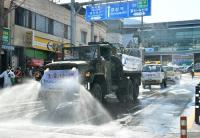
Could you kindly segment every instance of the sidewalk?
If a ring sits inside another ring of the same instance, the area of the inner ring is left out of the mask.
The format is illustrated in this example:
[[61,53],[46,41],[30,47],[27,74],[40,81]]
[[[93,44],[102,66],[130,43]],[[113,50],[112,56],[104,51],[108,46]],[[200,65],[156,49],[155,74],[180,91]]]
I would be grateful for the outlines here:
[[200,125],[194,124],[192,128],[193,129],[188,130],[188,138],[200,138]]
[[[188,137],[186,138],[200,138],[200,125],[198,125],[194,124],[192,128],[188,130]],[[180,135],[180,133],[171,133],[167,135],[162,138],[181,138]]]
[[[195,124],[195,108],[193,107],[189,109],[184,113],[187,117],[187,123],[188,131],[187,129],[188,135],[188,137],[186,138],[200,138],[200,125]],[[164,138],[180,138],[180,131],[177,133],[171,133],[165,136]]]

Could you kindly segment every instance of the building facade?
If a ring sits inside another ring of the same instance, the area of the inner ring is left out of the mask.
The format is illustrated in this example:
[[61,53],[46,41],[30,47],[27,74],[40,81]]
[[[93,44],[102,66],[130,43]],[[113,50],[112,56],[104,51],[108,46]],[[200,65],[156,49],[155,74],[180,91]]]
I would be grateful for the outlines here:
[[[159,60],[165,65],[171,62],[175,64],[182,65],[186,64],[188,65],[192,64],[193,61],[194,63],[194,58],[195,54],[200,53],[200,20],[191,20],[187,21],[167,22],[162,23],[144,24],[142,28],[141,29],[141,25],[134,25],[124,26],[123,33],[124,35],[133,36],[138,33],[139,34],[139,38],[143,47],[145,48],[145,60]],[[129,41],[131,40],[126,40]]]
[[[20,66],[24,68],[34,66],[39,66],[44,64],[53,60],[61,60],[62,54],[62,48],[70,46],[70,10],[63,7],[48,0],[26,0],[24,3],[8,14],[8,22],[7,28],[9,28],[10,34],[9,43],[4,46],[4,53],[2,53],[2,70],[4,70],[8,64],[12,65],[14,67]],[[75,18],[76,18],[76,46],[81,45],[87,45],[87,43],[91,41],[91,23],[87,22],[82,15],[77,14]],[[94,26],[94,36],[96,41],[105,40],[106,36],[106,26],[101,24],[95,23]],[[4,7],[9,8],[9,2],[6,2]]]

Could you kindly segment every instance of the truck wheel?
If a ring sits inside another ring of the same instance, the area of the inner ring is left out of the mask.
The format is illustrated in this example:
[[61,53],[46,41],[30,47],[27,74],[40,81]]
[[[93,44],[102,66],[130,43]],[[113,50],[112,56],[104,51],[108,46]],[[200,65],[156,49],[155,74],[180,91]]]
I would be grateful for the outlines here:
[[151,85],[149,85],[149,89],[151,90]]
[[97,83],[94,83],[91,90],[92,94],[98,101],[102,102],[103,100],[103,95],[101,85]]
[[162,80],[162,83],[160,84],[160,88],[166,88],[166,80]]
[[167,86],[166,80],[164,80],[164,88],[168,87]]
[[142,84],[144,90],[146,87],[146,85],[144,84]]
[[131,80],[126,80],[128,81],[125,81],[123,88],[118,90],[118,93],[117,91],[116,95],[119,101],[123,103],[127,103],[134,102],[133,96],[134,90],[133,84]]
[[138,100],[137,99],[139,94],[139,85],[137,85],[137,84],[134,80],[133,82],[133,88],[134,86],[133,96],[134,102]]

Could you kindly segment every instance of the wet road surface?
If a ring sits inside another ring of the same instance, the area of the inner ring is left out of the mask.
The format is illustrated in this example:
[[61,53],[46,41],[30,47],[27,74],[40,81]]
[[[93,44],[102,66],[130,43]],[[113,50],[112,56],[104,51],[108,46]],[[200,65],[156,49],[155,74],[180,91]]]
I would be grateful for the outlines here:
[[[168,135],[170,133],[179,132],[179,116],[185,113],[186,110],[194,105],[194,89],[199,80],[198,76],[192,80],[189,75],[184,75],[181,80],[181,81],[175,84],[171,84],[166,88],[161,90],[159,86],[153,86],[151,90],[140,88],[140,94],[139,99],[136,104],[123,105],[119,103],[114,95],[109,95],[107,99],[108,102],[103,106],[110,116],[110,119],[107,114],[101,114],[84,119],[74,122],[72,118],[68,116],[68,110],[63,111],[62,109],[55,112],[50,113],[45,110],[42,103],[37,100],[37,89],[38,85],[35,81],[22,86],[18,86],[14,88],[1,91],[0,100],[0,137],[9,138],[11,137],[16,138],[24,138],[28,137],[33,138],[37,137],[46,138],[70,137],[71,138],[83,138],[87,137],[96,138],[104,137],[137,138],[142,138],[146,137],[151,138],[157,138]],[[72,116],[79,116],[83,112],[78,112]],[[105,110],[102,107],[98,110]],[[22,87],[24,90],[19,91]]]

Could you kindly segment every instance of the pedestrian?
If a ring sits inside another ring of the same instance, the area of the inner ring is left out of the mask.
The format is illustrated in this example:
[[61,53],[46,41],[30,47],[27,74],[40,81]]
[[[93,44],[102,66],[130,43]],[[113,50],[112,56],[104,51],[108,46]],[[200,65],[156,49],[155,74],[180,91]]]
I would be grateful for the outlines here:
[[192,80],[194,77],[194,69],[192,67],[191,72]]
[[22,79],[23,75],[22,71],[20,67],[17,67],[17,68],[14,73],[15,74],[15,78],[17,79],[15,79],[17,84],[18,84],[22,83]]
[[4,82],[3,87],[5,88],[10,87],[14,85],[15,74],[14,73],[11,69],[11,67],[7,67],[9,68],[1,74],[0,77],[0,78],[4,78]]

